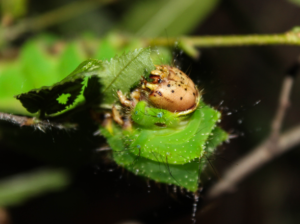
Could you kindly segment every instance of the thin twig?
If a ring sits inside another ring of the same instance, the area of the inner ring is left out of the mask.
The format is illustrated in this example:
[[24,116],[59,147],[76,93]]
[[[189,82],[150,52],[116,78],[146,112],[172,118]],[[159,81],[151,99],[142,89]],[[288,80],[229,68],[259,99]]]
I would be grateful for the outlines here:
[[11,222],[10,216],[8,212],[4,207],[0,207],[0,223],[3,224],[10,224]]
[[19,127],[26,126],[31,126],[34,128],[38,129],[43,132],[47,129],[57,128],[58,129],[76,129],[76,125],[67,123],[63,124],[51,122],[48,120],[40,120],[34,117],[19,116],[17,115],[9,114],[0,112],[0,121],[2,120],[7,121],[16,125],[21,126]]
[[278,143],[277,143],[281,128],[284,116],[289,105],[290,104],[289,99],[292,86],[294,79],[294,78],[290,76],[286,76],[283,82],[282,91],[280,95],[279,103],[277,111],[271,126],[271,133],[269,137],[270,143],[271,143],[270,147],[275,149],[277,147]]
[[0,112],[0,120],[8,121],[14,124],[20,125],[20,126],[33,124],[33,118],[31,118],[24,116],[20,116],[4,113]]
[[296,145],[300,144],[300,125],[292,129],[279,136],[277,149],[270,151],[268,141],[263,143],[246,156],[238,161],[230,168],[226,171],[222,179],[211,188],[208,194],[209,197],[212,198],[219,196],[224,193],[234,191],[238,183],[244,179],[250,174],[265,164],[281,154],[289,150]]
[[212,198],[216,197],[226,192],[233,191],[239,182],[240,182],[244,179],[250,174],[262,166],[279,155],[290,149],[294,146],[300,143],[300,125],[294,128],[284,134],[280,135],[280,131],[285,113],[289,104],[289,98],[292,87],[294,81],[294,77],[299,69],[299,63],[296,63],[289,71],[283,82],[282,89],[279,99],[279,104],[271,126],[271,132],[268,138],[260,145],[250,153],[235,163],[235,165],[228,169],[221,180],[213,186],[208,194],[209,197]]

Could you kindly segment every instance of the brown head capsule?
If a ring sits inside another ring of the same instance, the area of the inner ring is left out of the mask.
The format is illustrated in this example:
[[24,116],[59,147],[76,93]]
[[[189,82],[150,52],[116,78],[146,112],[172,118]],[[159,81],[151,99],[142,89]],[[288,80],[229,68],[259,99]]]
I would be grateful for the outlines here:
[[164,109],[184,115],[193,112],[197,107],[199,103],[200,99],[200,94],[197,88],[192,80],[183,72],[177,68],[166,65],[156,66],[156,70],[152,70],[149,78],[153,80],[150,82],[144,81],[141,87],[149,93],[148,97],[149,103],[156,107]]

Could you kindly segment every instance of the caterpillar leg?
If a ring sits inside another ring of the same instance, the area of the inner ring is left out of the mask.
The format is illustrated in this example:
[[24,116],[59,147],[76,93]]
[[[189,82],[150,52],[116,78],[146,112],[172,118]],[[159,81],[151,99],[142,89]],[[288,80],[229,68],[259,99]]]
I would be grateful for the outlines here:
[[132,122],[130,118],[131,117],[126,116],[122,117],[122,116],[115,106],[113,106],[112,109],[112,117],[115,122],[121,126],[122,126],[123,129],[127,130],[131,130],[132,128]]
[[127,107],[131,107],[132,105],[132,101],[127,98],[122,92],[121,90],[118,90],[117,93],[119,99],[122,105],[126,106]]
[[115,106],[113,106],[112,109],[112,117],[115,122],[120,125],[123,126],[124,122],[119,112]]
[[140,101],[141,97],[141,90],[139,89],[135,89],[130,95],[132,99],[131,100],[126,97],[121,91],[122,90],[118,90],[117,93],[119,99],[122,105],[126,107],[135,107],[138,102]]

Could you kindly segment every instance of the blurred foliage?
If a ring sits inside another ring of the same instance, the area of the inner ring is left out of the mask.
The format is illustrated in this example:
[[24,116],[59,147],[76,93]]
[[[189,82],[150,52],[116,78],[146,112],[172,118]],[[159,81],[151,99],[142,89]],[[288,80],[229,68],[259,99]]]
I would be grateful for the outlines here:
[[300,0],[287,0],[290,2],[296,5],[300,6]]
[[[21,114],[29,114],[13,97],[19,94],[27,92],[31,90],[31,97],[28,98],[29,95],[18,95],[17,98],[27,105],[32,108],[29,112],[34,113],[43,108],[44,112],[50,114],[58,112],[62,110],[74,102],[80,92],[74,93],[74,97],[69,98],[68,104],[61,105],[54,111],[46,109],[49,105],[50,101],[45,102],[45,97],[53,98],[51,105],[55,104],[57,97],[58,99],[57,91],[62,92],[64,88],[67,88],[68,83],[78,79],[78,89],[82,91],[81,84],[89,71],[80,69],[88,64],[83,64],[73,71],[81,62],[88,58],[108,59],[120,54],[120,58],[115,60],[123,63],[127,63],[121,55],[134,47],[142,47],[143,43],[134,39],[125,42],[121,36],[116,33],[111,33],[106,37],[99,41],[95,38],[87,37],[68,43],[62,42],[51,36],[45,35],[25,43],[20,50],[19,56],[14,60],[1,61],[0,70],[0,111]],[[152,58],[158,63],[169,63],[171,58],[171,53],[169,49],[160,47],[151,51]],[[49,92],[41,99],[36,98],[34,105],[27,100],[33,97],[39,91],[41,86],[46,86],[42,89]],[[115,61],[111,60],[106,62],[102,65],[104,70],[114,65]],[[111,103],[114,98],[112,95],[105,100]],[[138,66],[135,61],[132,65],[136,70]],[[83,101],[83,96],[75,102],[79,103]],[[101,78],[106,72],[97,73]],[[125,88],[130,88],[123,85],[121,89],[126,92]],[[56,90],[50,87],[56,83]],[[109,91],[106,96],[111,95]],[[57,83],[60,79],[62,83]],[[71,75],[66,77],[67,73]],[[51,88],[52,94],[49,91]]]
[[9,206],[16,205],[22,203],[29,198],[37,196],[46,192],[55,191],[60,190],[68,185],[70,181],[70,177],[68,173],[63,170],[47,169],[41,169],[9,177],[0,181],[0,206]]
[[[208,15],[212,12],[217,5],[218,0],[207,0],[197,1],[191,0],[184,2],[179,0],[133,1],[127,1],[121,2],[113,8],[105,8],[105,6],[114,2],[113,0],[105,0],[99,1],[95,0],[85,1],[72,1],[68,4],[63,4],[58,7],[41,15],[35,16],[29,15],[29,17],[19,21],[14,24],[8,23],[6,27],[2,27],[0,31],[0,47],[6,46],[8,41],[14,40],[24,34],[40,31],[56,25],[58,30],[66,36],[78,36],[78,33],[88,32],[92,32],[99,35],[104,35],[116,28],[124,32],[135,34],[139,37],[143,36],[152,37],[156,37],[159,35],[169,35],[176,36],[186,34],[191,32],[195,26],[203,22]],[[118,11],[122,11],[122,14],[113,15]],[[119,17],[117,20],[112,16]]]
[[165,35],[176,36],[189,33],[193,30],[195,26],[202,22],[215,8],[220,0],[203,0],[199,1],[189,0],[184,1],[180,0],[147,0],[145,1],[139,1],[129,9],[123,17],[120,27],[125,30],[134,33],[138,36],[149,37],[155,37]]
[[23,16],[27,13],[27,4],[28,0],[1,0],[0,3],[0,7],[2,15],[7,16],[9,16],[13,18],[17,18]]

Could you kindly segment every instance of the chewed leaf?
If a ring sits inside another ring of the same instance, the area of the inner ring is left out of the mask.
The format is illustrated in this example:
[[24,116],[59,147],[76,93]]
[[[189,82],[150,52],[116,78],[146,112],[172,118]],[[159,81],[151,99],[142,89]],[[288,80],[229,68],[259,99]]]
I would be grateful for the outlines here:
[[103,103],[107,103],[110,104],[116,102],[116,91],[120,90],[124,93],[128,93],[134,84],[138,83],[142,76],[149,76],[150,71],[154,69],[154,66],[150,56],[150,48],[142,48],[131,52],[121,55],[123,56],[113,58],[109,61],[104,61],[102,65],[106,68],[97,75],[101,78],[100,80],[103,88],[102,92],[104,96]]
[[122,138],[122,132],[116,125],[112,125],[110,131],[106,128],[100,127],[101,132],[103,136],[107,138],[108,143],[113,150],[113,157],[116,163],[124,167],[131,172],[137,175],[152,179],[158,182],[169,184],[173,184],[187,189],[190,191],[195,192],[198,188],[199,178],[201,173],[199,167],[199,158],[195,160],[185,164],[176,165],[174,164],[169,164],[167,158],[163,161],[155,161],[135,155],[129,152],[125,147]]
[[83,77],[96,75],[98,71],[104,70],[103,63],[101,60],[93,59],[88,59],[80,64],[74,71],[63,80],[62,81],[66,80],[71,79],[74,77]]
[[27,115],[32,115],[22,105],[20,101],[15,100],[14,96],[18,94],[23,93],[45,86],[51,86],[64,78],[69,74],[83,61],[87,58],[87,54],[77,42],[74,42],[66,44],[60,43],[59,51],[55,48],[56,44],[52,42],[52,37],[47,37],[43,35],[42,37],[38,37],[27,42],[21,47],[20,52],[17,57],[12,60],[7,61],[5,60],[1,60],[0,67],[0,110],[4,112]]
[[68,93],[69,94],[64,94],[64,93],[60,95],[57,99],[57,101],[61,104],[67,104],[68,100],[68,98],[72,95]]
[[93,76],[88,79],[87,85],[84,90],[83,95],[85,99],[86,104],[92,105],[90,104],[98,105],[100,104],[103,97],[102,98],[101,90],[102,86],[101,85],[100,80],[97,76]]
[[[22,105],[31,113],[35,113],[41,111],[47,114],[52,114],[64,110],[67,106],[71,105],[80,93],[82,87],[82,83],[83,79],[79,78],[80,79],[75,79],[72,83],[71,81],[49,87],[43,87],[39,89],[33,90],[23,94],[16,96],[17,99],[21,101]],[[57,99],[63,94],[70,94],[70,96],[64,104],[61,104]]]
[[211,136],[208,140],[205,150],[207,154],[207,156],[209,156],[214,152],[215,148],[223,142],[227,140],[228,138],[228,133],[224,131],[224,130],[219,127],[217,127],[212,131]]
[[[94,76],[98,74],[99,70],[103,69],[101,61],[92,59],[84,62],[79,65],[74,72],[73,72],[60,82],[57,83],[51,86],[47,86],[32,90],[26,93],[21,94],[16,96],[17,99],[21,101],[22,105],[31,113],[35,113],[39,111],[48,115],[56,113],[66,109],[69,106],[73,104],[76,99],[81,93],[84,86],[83,82],[85,77]],[[67,99],[62,104],[58,99],[64,95],[68,95]]]
[[[83,95],[88,102],[100,103],[100,95],[102,103],[113,103],[115,100],[115,94],[116,90],[120,90],[124,93],[128,93],[133,85],[139,82],[141,76],[147,77],[154,68],[154,66],[150,57],[150,47],[133,51],[114,58],[109,61],[103,61],[92,59],[83,62],[73,72],[60,82],[57,83],[51,86],[47,86],[18,95],[16,98],[20,100],[23,106],[31,113],[35,113],[39,111],[47,115],[54,114],[66,109],[76,101],[76,104],[84,100]],[[86,78],[93,76],[95,77],[89,80],[89,88],[87,91],[83,92],[87,82]],[[60,100],[62,96],[68,96],[61,104]]]

